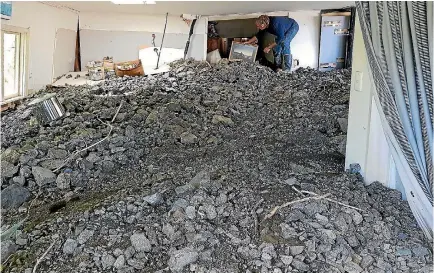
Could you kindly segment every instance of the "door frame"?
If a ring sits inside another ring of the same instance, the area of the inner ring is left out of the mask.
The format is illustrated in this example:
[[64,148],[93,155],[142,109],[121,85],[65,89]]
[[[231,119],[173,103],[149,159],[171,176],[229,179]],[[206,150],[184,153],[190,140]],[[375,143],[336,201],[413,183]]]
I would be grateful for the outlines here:
[[[1,27],[1,35],[0,39],[1,43],[1,51],[2,53],[0,57],[1,75],[1,85],[0,94],[1,104],[13,101],[24,97],[27,95],[29,74],[28,64],[29,60],[29,29],[2,24]],[[18,54],[16,55],[18,67],[18,93],[13,96],[4,97],[4,86],[3,82],[4,74],[4,60],[3,55],[4,49],[4,45],[3,41],[4,33],[19,34],[19,47]]]

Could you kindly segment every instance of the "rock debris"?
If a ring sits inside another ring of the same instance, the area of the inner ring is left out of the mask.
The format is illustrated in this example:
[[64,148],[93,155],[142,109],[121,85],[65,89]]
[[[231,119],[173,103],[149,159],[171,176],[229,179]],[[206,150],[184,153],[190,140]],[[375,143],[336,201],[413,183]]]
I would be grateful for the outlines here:
[[[358,174],[343,171],[350,82],[350,71],[319,72],[312,69],[300,69],[291,74],[277,73],[256,64],[243,62],[230,63],[222,62],[213,67],[201,62],[181,61],[173,64],[171,72],[155,76],[115,78],[97,86],[69,87],[56,90],[58,98],[66,108],[66,117],[46,125],[39,125],[27,106],[28,100],[16,110],[3,113],[1,126],[2,216],[2,232],[29,215],[13,234],[2,240],[2,261],[11,256],[4,266],[5,272],[31,272],[36,261],[55,240],[55,245],[39,265],[40,272],[111,272],[123,273],[144,272],[349,272],[432,272],[432,251],[400,193],[376,183],[366,186]],[[263,219],[276,206],[310,196],[306,191],[321,195],[330,194],[330,198],[359,209],[353,209],[324,199],[301,202],[280,209],[269,219]],[[107,139],[95,146],[91,146],[108,135]]]

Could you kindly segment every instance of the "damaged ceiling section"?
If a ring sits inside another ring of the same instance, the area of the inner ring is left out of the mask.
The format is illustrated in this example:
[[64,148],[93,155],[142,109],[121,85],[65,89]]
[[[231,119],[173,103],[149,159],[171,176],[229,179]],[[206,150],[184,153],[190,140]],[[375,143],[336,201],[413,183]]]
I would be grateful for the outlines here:
[[[406,202],[401,200],[401,194],[378,183],[365,185],[356,165],[343,173],[351,72],[345,69],[325,72],[302,68],[292,73],[277,73],[256,63],[222,61],[215,65],[188,60],[172,63],[170,71],[143,77],[115,77],[95,85],[67,86],[61,89],[47,88],[46,93],[56,92],[56,100],[47,97],[45,107],[33,107],[29,103],[42,95],[38,93],[27,99],[16,109],[2,113],[1,135],[2,161],[2,263],[7,272],[213,272],[429,272],[432,260],[429,247]],[[34,114],[62,107],[60,118],[50,120]]]

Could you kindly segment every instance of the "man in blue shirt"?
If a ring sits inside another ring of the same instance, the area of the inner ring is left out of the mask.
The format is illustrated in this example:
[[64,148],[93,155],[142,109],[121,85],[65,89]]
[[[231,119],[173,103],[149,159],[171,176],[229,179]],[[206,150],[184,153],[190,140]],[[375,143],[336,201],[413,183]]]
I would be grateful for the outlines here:
[[[290,43],[297,33],[299,29],[299,25],[294,19],[282,16],[276,17],[269,17],[265,15],[261,15],[256,21],[256,25],[258,29],[262,32],[266,30],[270,33],[276,36],[276,41],[270,45],[264,48],[264,52],[267,53],[271,50],[274,50],[275,60],[275,64],[280,67],[284,70],[290,71],[292,64],[291,52],[290,47]],[[252,44],[258,41],[257,37],[255,36],[245,43],[247,44]]]

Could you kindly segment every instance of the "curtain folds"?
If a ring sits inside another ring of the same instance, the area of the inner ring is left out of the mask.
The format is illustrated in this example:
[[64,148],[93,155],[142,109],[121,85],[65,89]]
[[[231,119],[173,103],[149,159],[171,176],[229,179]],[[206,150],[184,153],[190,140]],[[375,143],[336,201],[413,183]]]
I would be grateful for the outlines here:
[[420,225],[429,237],[432,237],[433,227],[433,88],[433,2],[398,2],[394,1],[374,2],[361,1],[356,3],[369,63],[376,89],[374,96],[377,102],[381,107],[382,124],[394,159],[398,167],[398,171],[409,199],[409,203]]

